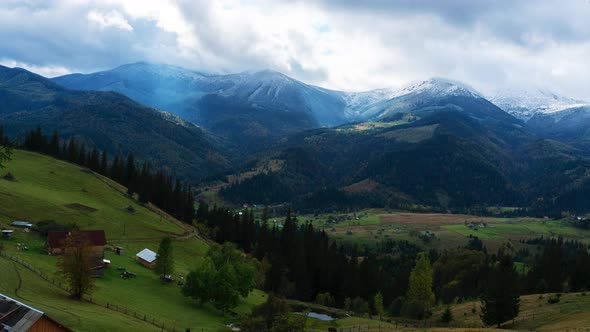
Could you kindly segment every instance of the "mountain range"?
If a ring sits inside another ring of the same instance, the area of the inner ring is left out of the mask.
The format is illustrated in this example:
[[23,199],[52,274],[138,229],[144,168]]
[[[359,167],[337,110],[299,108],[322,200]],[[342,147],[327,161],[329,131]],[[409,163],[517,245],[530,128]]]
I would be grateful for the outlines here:
[[[435,78],[411,84],[401,89],[381,89],[364,92],[335,91],[303,83],[280,73],[268,70],[225,75],[204,73],[167,65],[158,65],[141,62],[91,74],[72,74],[49,80],[23,70],[4,68],[0,81],[0,121],[16,133],[40,124],[49,129],[57,128],[65,135],[79,135],[95,145],[122,153],[133,151],[141,158],[155,160],[156,164],[196,180],[214,174],[232,174],[232,169],[249,170],[253,176],[223,185],[220,195],[234,203],[278,203],[288,201],[312,209],[334,206],[408,206],[465,207],[485,205],[540,206],[540,210],[585,207],[590,202],[568,199],[590,190],[589,135],[590,109],[585,103],[540,90],[529,92],[506,90],[487,97],[465,84],[447,79]],[[77,120],[62,121],[67,115]]]
[[131,152],[141,159],[150,161],[156,167],[196,179],[213,174],[228,167],[228,162],[217,146],[217,142],[199,127],[172,114],[142,105],[123,95],[115,92],[76,91],[65,88],[39,75],[20,69],[0,66],[0,124],[4,126],[5,133],[15,137],[23,137],[25,131],[34,129],[39,125],[47,134],[56,129],[63,138],[76,137],[91,147],[96,147],[113,155],[125,155]]

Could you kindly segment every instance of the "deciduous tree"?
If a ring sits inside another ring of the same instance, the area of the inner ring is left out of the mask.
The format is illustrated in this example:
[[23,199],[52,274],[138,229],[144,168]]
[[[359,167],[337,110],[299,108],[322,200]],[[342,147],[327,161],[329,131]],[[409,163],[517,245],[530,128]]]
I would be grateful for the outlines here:
[[95,280],[93,276],[93,269],[96,263],[86,238],[76,231],[72,231],[66,238],[63,255],[58,262],[59,269],[63,274],[67,287],[72,297],[81,300],[84,295],[90,293],[94,288]]
[[419,306],[423,316],[431,307],[435,301],[435,296],[432,289],[433,279],[433,271],[427,253],[421,252],[423,253],[418,254],[416,264],[411,272],[409,282],[409,287],[407,295],[408,300]]

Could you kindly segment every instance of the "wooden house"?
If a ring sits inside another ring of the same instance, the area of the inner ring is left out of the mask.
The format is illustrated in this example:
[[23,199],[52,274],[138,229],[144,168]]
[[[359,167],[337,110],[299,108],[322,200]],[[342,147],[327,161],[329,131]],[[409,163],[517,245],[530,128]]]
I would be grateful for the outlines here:
[[146,248],[136,254],[136,258],[139,263],[151,269],[154,268],[157,256],[157,254],[149,249]]
[[52,319],[40,311],[4,295],[0,294],[0,332],[26,332],[70,332],[71,330]]
[[104,248],[106,244],[106,237],[103,230],[85,230],[87,231],[78,230],[73,232],[61,231],[53,231],[48,233],[47,242],[47,250],[50,255],[60,255],[64,254],[65,249],[68,238],[75,232],[78,237],[88,245],[90,252],[90,257],[94,265],[93,266],[94,276],[99,277],[103,275],[105,266],[103,262],[104,256]]
[[[104,247],[106,244],[106,238],[104,230],[78,230],[77,233],[88,245],[92,254],[102,260],[104,257]],[[62,255],[65,247],[67,238],[72,234],[72,232],[62,231],[53,231],[48,233],[47,242],[47,250],[50,255]]]

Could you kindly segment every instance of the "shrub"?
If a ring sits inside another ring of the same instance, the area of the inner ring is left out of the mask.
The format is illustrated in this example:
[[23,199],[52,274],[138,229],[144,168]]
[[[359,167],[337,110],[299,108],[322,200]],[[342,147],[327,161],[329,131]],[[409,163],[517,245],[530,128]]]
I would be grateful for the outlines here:
[[391,316],[400,316],[402,311],[403,306],[405,299],[403,296],[399,296],[392,302],[389,308],[389,309]]
[[402,315],[409,318],[416,319],[422,319],[427,318],[431,314],[424,306],[417,302],[413,301],[406,301],[402,309]]
[[39,221],[36,225],[37,230],[43,235],[46,236],[49,232],[54,231],[70,231],[76,228],[76,223],[60,224],[53,220],[41,220],[43,221]]
[[441,317],[441,322],[446,323],[450,323],[452,320],[453,322],[453,316],[449,306],[447,306]]

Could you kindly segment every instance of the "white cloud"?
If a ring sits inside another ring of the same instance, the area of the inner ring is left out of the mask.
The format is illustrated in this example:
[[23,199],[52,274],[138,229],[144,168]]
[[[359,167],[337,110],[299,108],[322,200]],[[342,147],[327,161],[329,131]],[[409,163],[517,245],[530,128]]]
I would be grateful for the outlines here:
[[418,4],[411,0],[389,1],[319,1],[221,0],[217,1],[167,0],[63,0],[52,2],[32,1],[24,2],[14,1],[0,2],[0,39],[9,41],[0,45],[0,56],[43,68],[59,67],[88,72],[141,60],[169,63],[210,72],[230,72],[268,68],[280,71],[306,82],[335,89],[362,90],[402,84],[434,76],[448,77],[466,82],[483,92],[507,85],[541,86],[572,97],[590,100],[590,63],[587,59],[590,53],[590,4],[585,0],[565,1],[558,6],[552,1],[460,1],[423,0]]
[[59,65],[55,66],[39,66],[31,64],[20,62],[10,59],[0,58],[0,65],[8,67],[15,67],[22,68],[46,77],[54,77],[68,74],[73,73],[67,68]]
[[97,24],[102,28],[112,27],[116,27],[120,29],[132,32],[133,28],[123,16],[122,14],[115,10],[112,10],[108,12],[102,12],[95,10],[91,10],[86,16],[89,21]]

